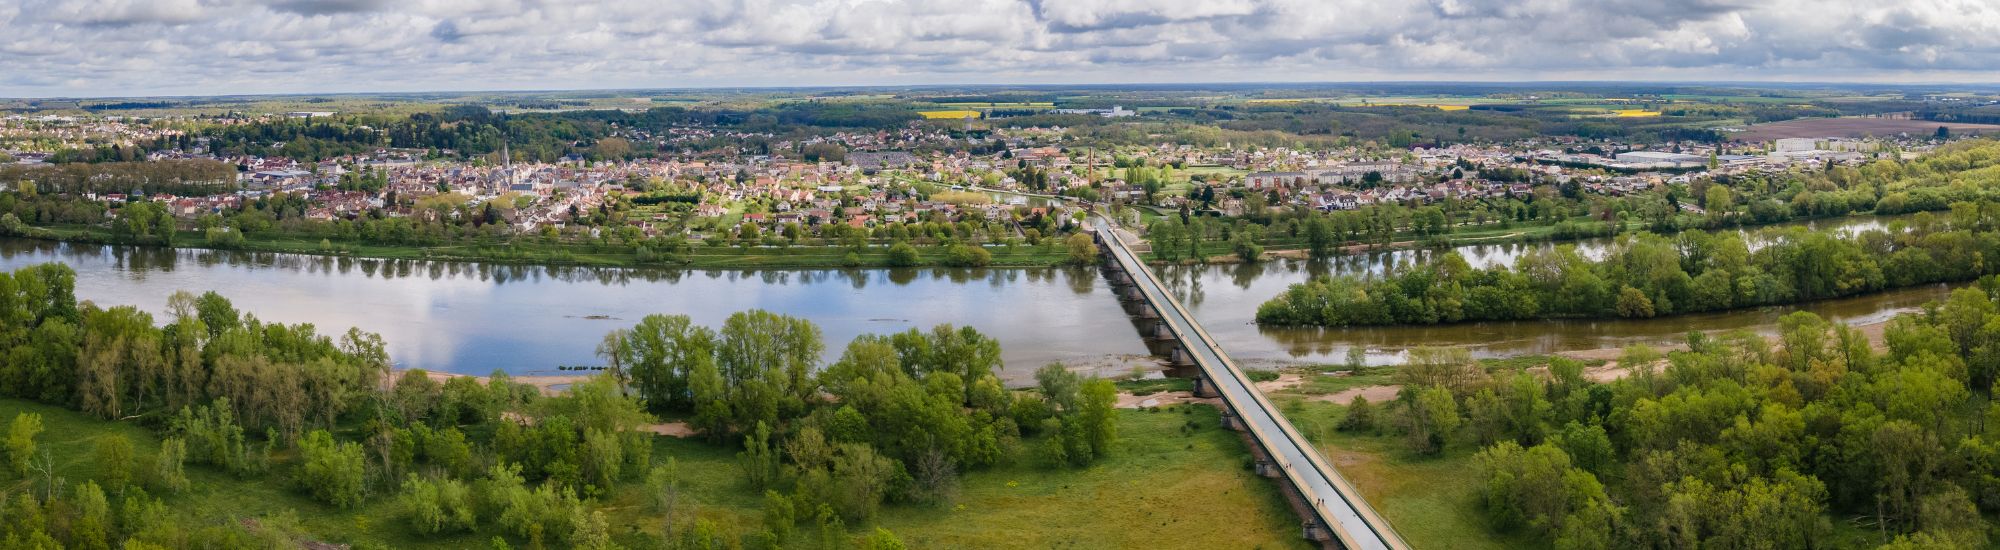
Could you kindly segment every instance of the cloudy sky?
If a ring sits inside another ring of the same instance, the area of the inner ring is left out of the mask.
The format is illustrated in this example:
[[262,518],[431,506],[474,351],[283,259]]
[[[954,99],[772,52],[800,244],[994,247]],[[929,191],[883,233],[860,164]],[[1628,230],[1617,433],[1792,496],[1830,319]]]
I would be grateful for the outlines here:
[[0,0],[0,97],[97,96],[315,92],[820,85],[1455,80],[1706,80],[1992,82],[2000,75],[2000,2],[1987,0],[256,0]]

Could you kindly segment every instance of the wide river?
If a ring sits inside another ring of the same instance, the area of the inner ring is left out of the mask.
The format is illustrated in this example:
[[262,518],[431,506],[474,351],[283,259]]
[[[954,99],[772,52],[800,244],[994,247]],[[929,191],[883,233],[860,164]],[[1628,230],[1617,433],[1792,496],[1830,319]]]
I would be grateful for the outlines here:
[[[1023,384],[1035,368],[1056,360],[1114,376],[1157,365],[1101,275],[1090,269],[663,270],[535,267],[73,244],[0,238],[0,270],[47,262],[65,262],[78,272],[78,296],[103,306],[133,305],[161,316],[171,292],[216,290],[264,321],[313,324],[334,335],[352,326],[384,335],[397,366],[461,373],[561,374],[557,366],[600,364],[593,351],[607,331],[631,325],[649,313],[682,314],[715,328],[732,312],[759,308],[813,320],[825,331],[829,363],[857,334],[894,332],[946,323],[973,326],[1002,342],[1008,381]],[[1483,357],[1618,347],[1637,342],[1679,342],[1688,330],[1769,329],[1779,315],[1799,308],[1851,324],[1879,321],[1943,296],[1943,285],[1803,305],[1636,321],[1545,321],[1414,327],[1316,329],[1260,327],[1252,323],[1256,306],[1313,275],[1375,271],[1392,262],[1422,261],[1426,251],[1394,251],[1315,262],[1288,260],[1249,265],[1159,267],[1159,274],[1238,363],[1258,367],[1343,361],[1349,347],[1362,346],[1371,364],[1394,363],[1412,346],[1465,346]],[[1535,245],[1474,245],[1458,249],[1476,265],[1506,261]],[[1850,231],[1884,226],[1880,219],[1852,218],[1809,225],[1818,230]],[[1584,242],[1586,253],[1604,243]]]

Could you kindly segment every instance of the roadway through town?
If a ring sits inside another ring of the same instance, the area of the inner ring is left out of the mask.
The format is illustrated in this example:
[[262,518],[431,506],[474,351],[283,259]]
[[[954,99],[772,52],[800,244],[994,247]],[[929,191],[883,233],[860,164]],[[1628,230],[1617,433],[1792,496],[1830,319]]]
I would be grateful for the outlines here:
[[1100,217],[1093,220],[1099,242],[1116,263],[1116,268],[1125,273],[1198,369],[1203,381],[1211,385],[1257,445],[1263,448],[1285,480],[1296,490],[1319,524],[1329,529],[1332,539],[1345,548],[1360,550],[1403,550],[1409,547],[1344,478],[1340,476],[1255,387],[1241,369],[1232,362],[1217,344],[1155,278],[1109,222]]

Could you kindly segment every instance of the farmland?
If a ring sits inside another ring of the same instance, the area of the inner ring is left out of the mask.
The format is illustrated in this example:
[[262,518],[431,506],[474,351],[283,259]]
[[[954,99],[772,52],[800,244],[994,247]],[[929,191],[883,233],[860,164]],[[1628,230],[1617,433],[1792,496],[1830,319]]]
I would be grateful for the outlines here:
[[938,111],[921,111],[918,113],[927,119],[975,119],[980,117],[981,112],[974,110],[942,110]]

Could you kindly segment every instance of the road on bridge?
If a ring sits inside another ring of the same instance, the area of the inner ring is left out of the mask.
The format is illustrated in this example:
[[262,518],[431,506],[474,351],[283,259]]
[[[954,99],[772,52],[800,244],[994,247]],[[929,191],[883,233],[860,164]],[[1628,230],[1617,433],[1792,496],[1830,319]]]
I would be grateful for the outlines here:
[[1257,443],[1262,446],[1288,480],[1303,496],[1307,504],[1344,548],[1363,550],[1404,550],[1409,547],[1344,478],[1340,476],[1252,384],[1246,376],[1152,274],[1105,219],[1094,218],[1095,228],[1120,268],[1131,277],[1138,288],[1210,383]]

